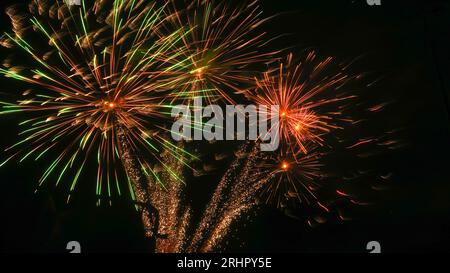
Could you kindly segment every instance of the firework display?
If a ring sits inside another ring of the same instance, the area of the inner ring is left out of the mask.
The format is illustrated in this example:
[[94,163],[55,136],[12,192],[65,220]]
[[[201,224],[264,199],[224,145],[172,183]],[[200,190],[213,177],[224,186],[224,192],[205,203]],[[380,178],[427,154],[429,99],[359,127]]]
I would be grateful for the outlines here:
[[[111,197],[129,193],[135,207],[139,210],[146,237],[156,240],[155,253],[223,251],[234,226],[243,219],[251,221],[253,213],[264,206],[272,205],[280,209],[315,206],[323,213],[330,213],[338,198],[354,204],[363,204],[356,196],[343,189],[337,180],[345,180],[345,176],[330,170],[327,159],[339,148],[359,159],[364,148],[394,149],[398,143],[389,135],[345,139],[342,132],[365,122],[351,107],[375,114],[388,104],[366,107],[348,85],[358,83],[363,74],[349,72],[348,67],[331,57],[323,58],[315,51],[274,50],[267,47],[277,37],[270,37],[262,26],[270,23],[270,18],[264,16],[259,0],[243,1],[233,5],[227,1],[211,0],[179,1],[114,0],[80,1],[80,6],[61,0],[31,0],[28,4],[11,6],[5,10],[11,21],[12,29],[1,36],[0,43],[7,53],[0,70],[6,81],[16,81],[19,87],[2,94],[0,117],[17,116],[20,130],[18,140],[5,150],[0,166],[28,160],[51,160],[40,179],[38,188],[49,180],[68,188],[67,203],[81,181],[96,181],[97,205],[111,204]],[[207,143],[176,142],[170,138],[171,110],[177,104],[190,104],[195,97],[202,97],[209,103],[279,105],[279,149],[272,152],[263,152],[258,148],[263,135],[257,141],[233,144],[234,153],[228,162],[221,153],[208,160],[201,157],[199,150],[221,145],[213,142]],[[193,205],[190,181],[200,176],[217,177],[218,173],[221,178],[211,182],[213,188],[204,208],[199,210]],[[314,216],[306,217],[309,224],[325,222]],[[215,164],[227,166],[222,173],[209,166]],[[368,177],[367,173],[360,171],[357,177]],[[88,176],[94,168],[97,178]],[[346,219],[339,210],[339,219]],[[200,171],[196,164],[204,164]]]

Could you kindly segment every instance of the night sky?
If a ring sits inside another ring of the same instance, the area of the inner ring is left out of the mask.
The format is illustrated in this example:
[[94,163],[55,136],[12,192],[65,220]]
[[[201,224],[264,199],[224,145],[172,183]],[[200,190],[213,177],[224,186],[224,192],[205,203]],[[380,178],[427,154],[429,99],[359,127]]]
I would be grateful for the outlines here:
[[[358,208],[352,221],[345,222],[333,220],[312,229],[302,221],[287,216],[275,208],[267,207],[236,234],[239,238],[226,249],[230,252],[365,252],[366,243],[373,240],[381,242],[383,252],[404,252],[447,251],[450,240],[450,159],[450,123],[449,110],[450,98],[450,4],[446,1],[382,1],[382,6],[370,6],[359,0],[262,0],[262,8],[267,16],[278,14],[264,29],[272,35],[287,34],[274,42],[273,47],[280,48],[292,47],[291,52],[300,52],[305,49],[315,49],[319,56],[333,56],[340,60],[358,59],[353,69],[366,72],[378,82],[368,90],[367,98],[376,101],[392,101],[388,108],[371,125],[378,129],[396,128],[401,129],[398,137],[406,144],[403,148],[376,158],[371,164],[390,171],[394,174],[387,189],[376,194],[373,206]],[[113,198],[112,206],[95,207],[95,176],[87,174],[72,198],[73,202],[66,204],[66,188],[48,185],[35,195],[34,191],[44,163],[31,160],[20,164],[12,162],[0,169],[0,248],[2,252],[66,252],[65,246],[68,241],[76,240],[82,244],[85,252],[123,251],[130,252],[150,250],[144,235],[138,214],[127,196]],[[13,143],[18,134],[17,116],[2,116],[0,146],[4,148]],[[194,186],[210,182],[202,192],[193,190],[194,206],[201,207],[220,176],[212,175],[193,182]],[[2,78],[0,88],[1,95],[18,88],[15,82]],[[10,25],[7,16],[0,16],[0,32],[9,31]],[[2,9],[9,4],[18,1],[2,1]],[[237,241],[246,241],[242,247]],[[349,134],[359,134],[353,130]]]

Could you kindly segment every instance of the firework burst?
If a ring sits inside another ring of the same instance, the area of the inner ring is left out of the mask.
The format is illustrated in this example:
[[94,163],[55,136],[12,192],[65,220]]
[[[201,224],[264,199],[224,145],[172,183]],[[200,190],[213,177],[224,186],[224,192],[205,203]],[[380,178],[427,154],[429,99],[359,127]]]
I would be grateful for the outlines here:
[[279,207],[284,207],[291,199],[308,204],[313,200],[318,200],[315,191],[320,187],[319,182],[322,176],[322,171],[323,164],[319,161],[322,157],[321,153],[316,150],[312,150],[307,154],[293,155],[290,148],[283,148],[275,155],[261,155],[258,163],[256,167],[260,176],[266,179],[266,183],[261,187],[260,195],[263,202],[268,203],[274,202]]
[[175,95],[184,99],[189,99],[196,96],[201,96],[210,101],[222,100],[234,104],[233,93],[241,92],[254,85],[253,78],[255,71],[254,67],[273,61],[276,52],[266,52],[263,47],[268,41],[267,35],[259,27],[269,18],[263,18],[258,0],[247,0],[237,4],[233,7],[228,1],[196,0],[188,3],[186,8],[179,9],[180,1],[172,1],[174,11],[171,17],[172,25],[176,28],[185,30],[182,40],[183,55],[173,60],[182,66],[181,70],[176,72],[180,89]]
[[280,63],[279,68],[264,73],[262,79],[256,79],[257,88],[247,94],[250,100],[261,105],[276,105],[280,106],[279,117],[280,138],[282,142],[296,144],[291,146],[291,154],[298,155],[298,148],[304,153],[308,152],[307,147],[311,142],[320,145],[324,144],[323,135],[328,134],[333,130],[343,128],[343,123],[348,123],[352,121],[344,116],[345,106],[356,96],[346,94],[340,90],[352,77],[346,74],[343,68],[338,67],[338,72],[330,74],[333,59],[329,57],[320,61],[314,52],[310,52],[304,59],[297,64],[293,63],[293,54],[289,55],[285,63]]
[[17,6],[9,8],[7,12],[11,19],[14,31],[2,36],[2,44],[17,52],[16,47],[30,65],[12,66],[10,61],[5,61],[0,71],[4,76],[20,81],[31,88],[24,92],[12,91],[7,94],[9,98],[22,97],[12,102],[3,102],[2,114],[24,113],[31,118],[20,122],[22,139],[7,149],[11,154],[1,165],[14,158],[22,161],[28,158],[39,159],[49,154],[57,155],[40,179],[40,186],[55,172],[58,184],[64,175],[74,170],[70,191],[74,190],[82,172],[92,157],[97,158],[97,195],[111,194],[115,187],[120,195],[121,171],[126,174],[139,202],[149,201],[141,181],[143,176],[152,175],[148,157],[158,161],[162,150],[181,160],[182,151],[165,139],[162,125],[156,122],[163,118],[168,106],[164,104],[164,98],[172,79],[166,76],[174,71],[175,66],[164,61],[178,56],[173,55],[172,47],[181,41],[183,33],[177,30],[162,36],[160,30],[165,21],[166,6],[144,1],[98,1],[90,3],[81,0],[81,6],[68,6],[65,1],[57,1],[53,4],[43,0],[34,0],[28,6],[29,12],[22,14]]

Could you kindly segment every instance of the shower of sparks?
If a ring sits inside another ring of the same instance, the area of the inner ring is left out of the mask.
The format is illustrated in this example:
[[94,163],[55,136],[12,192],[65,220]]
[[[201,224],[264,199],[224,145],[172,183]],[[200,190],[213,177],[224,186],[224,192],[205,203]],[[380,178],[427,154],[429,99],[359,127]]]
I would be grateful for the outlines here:
[[[220,181],[198,222],[193,221],[191,207],[185,196],[185,186],[171,179],[168,180],[167,189],[163,189],[159,184],[151,183],[155,187],[151,190],[154,207],[159,211],[160,218],[156,248],[156,252],[166,253],[183,252],[193,253],[198,252],[213,252],[222,250],[229,237],[233,225],[250,213],[257,205],[255,197],[261,186],[265,181],[254,171],[258,152],[258,145],[251,145],[247,143],[238,150],[239,155],[230,166]],[[175,171],[181,176],[181,168]]]
[[246,215],[249,216],[252,211],[257,207],[256,196],[261,185],[265,183],[265,179],[261,179],[255,171],[255,166],[259,149],[258,145],[254,145],[244,144],[238,151],[238,155],[220,181],[199,223],[192,236],[191,243],[187,249],[190,252],[214,252],[220,250],[228,240],[234,224],[241,220],[248,221],[249,219],[243,219]]
[[[156,245],[155,252],[162,253],[184,252],[185,248],[188,243],[188,237],[191,221],[191,209],[187,202],[186,191],[186,183],[180,183],[175,177],[181,178],[184,182],[184,169],[178,161],[167,153],[162,155],[165,164],[176,167],[171,169],[172,173],[163,168],[157,168],[155,172],[161,172],[161,177],[165,182],[163,187],[158,183],[149,183],[152,203],[155,209],[158,213],[159,220],[157,226],[155,226],[155,232],[157,232],[156,241]],[[184,144],[180,143],[178,147],[182,148]]]
[[193,97],[203,96],[207,101],[221,100],[234,104],[233,93],[241,92],[254,85],[253,78],[256,72],[255,67],[273,61],[277,52],[265,52],[265,46],[270,38],[259,28],[269,18],[264,18],[258,0],[243,1],[234,6],[226,1],[199,0],[189,1],[186,8],[180,9],[176,0],[172,0],[173,11],[171,21],[175,28],[182,28],[189,32],[184,34],[182,40],[183,55],[172,60],[182,65],[182,69],[175,72],[179,80],[178,84],[182,88],[174,95],[188,100]]
[[[163,151],[180,160],[179,165],[187,164],[181,158],[187,153],[165,139],[166,133],[158,123],[171,106],[166,104],[164,98],[173,80],[169,75],[175,72],[179,65],[164,60],[177,58],[177,54],[185,54],[179,44],[188,32],[185,28],[162,35],[160,29],[166,22],[167,6],[142,0],[88,1],[81,1],[81,6],[68,6],[65,1],[57,1],[33,0],[28,6],[29,12],[21,14],[18,6],[8,8],[7,13],[11,18],[13,29],[2,36],[1,44],[23,57],[15,59],[14,64],[26,59],[31,65],[12,65],[12,60],[5,60],[0,71],[4,76],[20,81],[31,88],[20,94],[15,90],[7,94],[13,101],[2,101],[1,115],[21,112],[30,117],[20,122],[20,140],[6,150],[10,155],[1,165],[14,158],[20,160],[31,159],[38,160],[51,154],[56,157],[45,171],[40,180],[40,186],[54,174],[57,185],[72,169],[73,179],[69,189],[72,193],[85,167],[91,163],[90,158],[96,158],[98,167],[96,193],[99,197],[107,193],[110,197],[115,188],[119,195],[122,191],[119,181],[124,172],[132,183],[130,191],[137,190],[137,199],[142,199],[143,192],[138,190],[137,180],[142,180],[142,175],[154,176],[154,173],[145,173],[148,158],[161,162],[160,155]],[[179,53],[173,52],[175,45]],[[172,166],[162,164],[166,169]],[[159,178],[154,180],[161,183]]]

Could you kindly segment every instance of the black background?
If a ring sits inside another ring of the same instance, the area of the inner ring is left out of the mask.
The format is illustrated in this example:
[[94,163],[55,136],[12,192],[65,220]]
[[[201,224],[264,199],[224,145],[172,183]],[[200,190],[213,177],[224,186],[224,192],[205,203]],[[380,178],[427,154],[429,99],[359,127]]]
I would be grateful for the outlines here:
[[[450,159],[450,120],[449,116],[450,64],[450,4],[446,1],[382,1],[382,6],[367,6],[366,1],[328,0],[262,0],[262,6],[266,15],[279,14],[266,29],[270,32],[291,34],[277,42],[280,47],[313,48],[323,55],[335,56],[340,59],[350,59],[360,56],[359,68],[383,78],[372,91],[379,93],[380,98],[394,100],[386,117],[377,122],[380,127],[389,125],[403,129],[403,138],[409,144],[406,148],[380,161],[380,165],[389,163],[396,176],[389,190],[380,194],[376,207],[370,207],[352,221],[348,222],[331,221],[314,229],[309,228],[305,223],[285,216],[275,209],[267,209],[241,231],[240,237],[247,243],[242,247],[233,244],[228,251],[278,252],[365,252],[366,242],[374,240],[379,241],[384,252],[403,252],[448,251],[450,222]],[[65,205],[65,196],[60,189],[49,187],[34,195],[36,180],[43,167],[31,162],[0,168],[0,187],[1,251],[6,252],[45,252],[50,251],[65,252],[65,244],[73,239],[82,243],[84,251],[144,251],[148,249],[140,224],[139,218],[127,198],[117,198],[111,206],[96,207],[93,187],[82,187],[69,205]],[[12,143],[17,134],[14,117],[2,117],[1,147],[5,147]],[[12,81],[2,81],[0,92],[6,93],[15,87]],[[10,29],[7,16],[1,16],[1,32]]]

